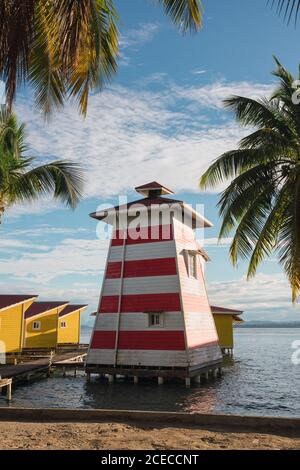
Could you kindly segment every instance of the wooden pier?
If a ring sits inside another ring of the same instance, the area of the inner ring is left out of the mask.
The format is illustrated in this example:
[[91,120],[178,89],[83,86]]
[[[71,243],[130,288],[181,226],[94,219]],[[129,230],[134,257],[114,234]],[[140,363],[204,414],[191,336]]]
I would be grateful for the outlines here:
[[6,388],[6,398],[8,402],[10,402],[12,398],[12,379],[1,379],[1,376],[0,378],[0,390],[4,390],[2,389]]
[[24,357],[24,361],[17,364],[10,364],[0,365],[0,390],[5,387],[7,387],[7,398],[10,402],[12,394],[12,383],[14,382],[27,380],[28,381],[32,378],[40,374],[45,374],[49,377],[54,369],[62,369],[65,376],[67,370],[73,369],[76,376],[77,369],[81,369],[84,370],[84,360],[86,356],[86,350],[79,350],[77,351],[63,352],[55,354],[51,353],[46,356],[36,356],[30,359],[28,356]]
[[210,365],[192,370],[193,369],[178,368],[169,369],[133,368],[124,368],[120,367],[116,368],[112,367],[95,365],[93,366],[90,365],[86,366],[87,379],[90,383],[92,374],[97,376],[107,378],[109,384],[114,383],[115,379],[119,377],[128,377],[133,379],[134,384],[138,384],[139,379],[151,379],[156,378],[158,385],[163,385],[166,380],[182,379],[185,383],[188,389],[191,385],[192,381],[198,384],[209,381],[211,379],[215,379],[222,376],[222,363],[217,362],[213,365]]

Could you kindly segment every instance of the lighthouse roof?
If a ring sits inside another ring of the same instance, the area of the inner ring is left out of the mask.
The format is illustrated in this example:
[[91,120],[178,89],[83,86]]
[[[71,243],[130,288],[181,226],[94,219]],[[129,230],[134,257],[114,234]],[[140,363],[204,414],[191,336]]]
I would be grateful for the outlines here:
[[91,213],[91,217],[101,221],[102,220],[107,223],[111,223],[109,217],[117,213],[125,213],[132,207],[144,206],[146,211],[153,206],[154,210],[157,206],[161,206],[173,208],[175,206],[181,210],[179,211],[186,211],[195,222],[199,224],[198,226],[205,227],[205,228],[214,226],[213,224],[196,211],[189,205],[180,200],[171,198],[161,197],[166,194],[174,194],[173,192],[157,182],[152,182],[136,188],[136,191],[146,196],[143,198],[138,200],[132,201],[128,203]]
[[137,192],[147,197],[151,196],[151,193],[155,193],[158,196],[169,194],[174,194],[174,192],[159,183],[158,183],[154,181],[137,187],[135,189]]

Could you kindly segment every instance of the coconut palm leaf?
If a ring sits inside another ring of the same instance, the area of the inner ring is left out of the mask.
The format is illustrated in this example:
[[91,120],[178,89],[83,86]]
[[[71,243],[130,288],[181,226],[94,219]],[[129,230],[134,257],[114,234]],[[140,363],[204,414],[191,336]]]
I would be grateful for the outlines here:
[[300,290],[300,229],[299,231],[300,223],[300,170],[298,165],[297,171],[287,181],[283,189],[286,194],[286,198],[283,216],[283,221],[278,234],[278,252],[281,265],[282,264],[287,275],[292,289],[292,298],[295,303]]
[[44,195],[52,193],[54,198],[58,199],[71,208],[74,209],[82,196],[83,186],[83,174],[79,165],[73,162],[65,161],[56,161],[44,164],[45,165],[35,166],[35,158],[25,157],[24,152],[27,148],[25,141],[25,128],[24,124],[18,125],[17,119],[15,115],[11,115],[8,110],[3,107],[0,110],[0,223],[1,217],[8,207],[16,203],[22,203],[28,201],[33,201]]
[[293,17],[296,24],[299,14],[300,6],[300,0],[268,0],[268,4],[273,8],[275,7],[278,14],[283,16],[285,21],[289,24]]
[[[70,98],[75,99],[82,114],[86,115],[90,90],[99,89],[115,75],[117,68],[119,33],[119,20],[113,0],[0,0],[0,78],[6,83],[6,95],[7,107],[11,110],[18,86],[28,82],[33,86],[37,105],[46,116]],[[166,13],[182,32],[198,30],[201,26],[201,0],[156,0],[164,9]]]
[[[15,175],[16,177],[11,178],[11,195],[9,199],[10,203],[29,201],[35,200],[41,196],[49,193],[53,193],[54,197],[64,203],[70,208],[74,209],[82,196],[82,186],[83,182],[82,171],[77,163],[62,161],[56,161],[51,163],[40,166],[30,169],[27,172]],[[29,159],[26,163],[31,164],[33,160]]]
[[162,4],[166,13],[172,20],[179,29],[184,33],[188,31],[196,31],[200,29],[202,25],[202,2],[199,0],[156,0],[156,2]]
[[290,282],[293,302],[299,296],[300,290],[300,115],[299,110],[292,100],[294,78],[276,58],[276,69],[274,74],[278,80],[278,85],[271,97],[257,100],[251,98],[235,96],[224,101],[225,107],[235,113],[236,120],[243,126],[254,126],[255,130],[241,140],[239,148],[225,153],[215,160],[201,178],[200,183],[201,188],[214,187],[227,181],[231,182],[222,193],[218,205],[222,223],[220,233],[220,239],[234,231],[233,241],[230,248],[230,255],[234,265],[241,259],[249,259],[248,278],[254,276],[260,263],[273,252],[276,252]]

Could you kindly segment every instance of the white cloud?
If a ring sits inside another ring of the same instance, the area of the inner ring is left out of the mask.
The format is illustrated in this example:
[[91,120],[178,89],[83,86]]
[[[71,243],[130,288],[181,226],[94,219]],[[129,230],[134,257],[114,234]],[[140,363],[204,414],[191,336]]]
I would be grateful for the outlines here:
[[[28,100],[18,102],[18,113],[28,125],[28,141],[36,155],[42,156],[41,161],[63,158],[79,162],[83,165],[87,176],[86,197],[105,198],[126,192],[137,185],[149,180],[158,180],[177,191],[198,191],[198,181],[201,174],[208,166],[210,162],[223,152],[236,147],[239,140],[246,132],[234,123],[229,114],[223,114],[220,122],[212,121],[207,110],[221,109],[221,99],[231,93],[236,92],[252,96],[265,93],[270,89],[270,85],[246,83],[222,84],[218,82],[209,86],[190,87],[169,87],[158,92],[151,92],[144,89],[132,90],[119,86],[108,89],[101,93],[91,95],[87,119],[83,120],[74,110],[73,106],[67,106],[57,114],[50,124],[45,124],[37,113],[29,110]],[[14,214],[50,211],[57,207],[52,201],[44,201],[32,206],[23,206],[14,210]]]
[[226,98],[233,95],[238,95],[248,97],[255,99],[270,95],[274,88],[273,84],[253,83],[244,81],[240,82],[215,81],[214,83],[202,86],[192,86],[180,87],[175,85],[171,91],[176,94],[177,98],[189,100],[193,102],[197,102],[201,107],[206,107],[211,108],[222,109],[223,107],[222,101]]
[[226,246],[231,244],[233,240],[233,238],[224,238],[220,240],[219,239],[215,237],[211,238],[204,238],[203,242],[204,246],[208,246],[221,247],[225,245]]
[[41,244],[35,245],[34,243],[30,243],[19,240],[16,240],[8,238],[1,238],[0,241],[0,252],[8,251],[10,251],[8,252],[17,251],[22,248],[23,249],[33,249],[41,251],[47,250],[49,246],[43,245],[39,245]]
[[[80,233],[90,233],[96,231],[81,227],[74,228],[64,227],[52,227],[48,225],[41,225],[43,226],[36,227],[29,229],[16,229],[12,231],[5,231],[6,234],[11,237],[16,237],[20,236],[27,237],[46,237],[54,235],[77,235]],[[18,243],[18,241],[15,242]]]
[[249,320],[299,320],[300,309],[300,305],[292,306],[291,297],[291,291],[286,278],[283,273],[271,274],[267,274],[259,273],[255,278],[249,281],[245,277],[235,280],[210,282],[208,285],[208,290],[211,304],[240,309],[246,312],[245,318]]
[[195,75],[202,75],[208,72],[206,71],[208,70],[193,70],[191,73]]
[[132,48],[136,49],[140,47],[144,44],[151,41],[158,32],[161,26],[157,23],[140,23],[138,28],[128,30],[121,35],[119,44],[121,50],[124,49]]
[[54,247],[43,253],[27,252],[22,252],[17,256],[12,256],[8,259],[0,260],[0,264],[5,267],[5,272],[1,273],[16,279],[30,280],[31,285],[37,285],[39,290],[42,284],[47,285],[49,282],[67,275],[86,277],[98,277],[104,269],[108,246],[108,241],[104,241],[96,239],[92,240],[84,239],[64,239]]

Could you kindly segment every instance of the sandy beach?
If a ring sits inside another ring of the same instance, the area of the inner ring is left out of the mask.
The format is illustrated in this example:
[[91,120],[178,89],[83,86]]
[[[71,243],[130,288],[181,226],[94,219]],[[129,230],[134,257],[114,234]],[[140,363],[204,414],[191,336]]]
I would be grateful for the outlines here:
[[122,423],[60,423],[0,422],[0,450],[14,449],[41,450],[41,449],[54,450],[64,449],[69,450],[83,449],[100,450],[199,450],[257,449],[276,450],[300,449],[300,435],[291,432],[278,435],[252,432],[238,431],[234,432],[219,428],[200,429],[195,427],[180,428],[161,425],[138,425]]

